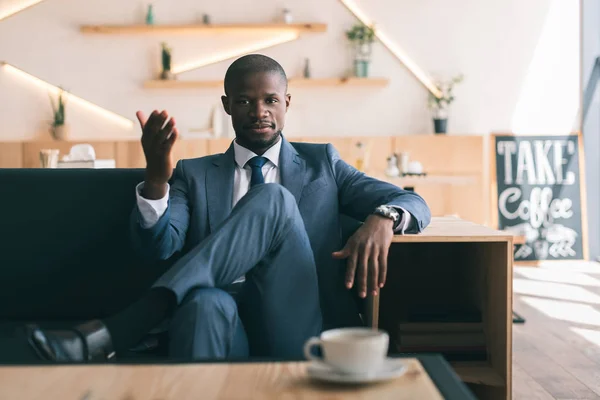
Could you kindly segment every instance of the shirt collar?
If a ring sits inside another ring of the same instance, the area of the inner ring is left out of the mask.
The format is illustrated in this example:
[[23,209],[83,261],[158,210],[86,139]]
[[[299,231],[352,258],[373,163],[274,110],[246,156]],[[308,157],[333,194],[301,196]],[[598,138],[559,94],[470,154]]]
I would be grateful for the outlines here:
[[[248,161],[258,155],[250,150],[240,145],[234,140],[233,144],[234,146],[234,154],[236,163],[240,168],[244,168],[244,167]],[[273,164],[277,167],[279,162],[279,157],[283,138],[280,137],[277,143],[268,149],[262,156],[266,158]]]

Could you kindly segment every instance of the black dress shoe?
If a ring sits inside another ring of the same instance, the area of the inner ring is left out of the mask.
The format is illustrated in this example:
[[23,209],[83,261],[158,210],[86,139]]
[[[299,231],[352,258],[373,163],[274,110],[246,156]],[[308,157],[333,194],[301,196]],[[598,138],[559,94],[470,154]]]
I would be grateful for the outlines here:
[[68,330],[42,330],[38,325],[28,325],[26,328],[29,342],[40,358],[50,361],[59,362],[70,362],[109,361],[115,358],[112,342],[109,331],[101,321],[97,320],[93,320]]

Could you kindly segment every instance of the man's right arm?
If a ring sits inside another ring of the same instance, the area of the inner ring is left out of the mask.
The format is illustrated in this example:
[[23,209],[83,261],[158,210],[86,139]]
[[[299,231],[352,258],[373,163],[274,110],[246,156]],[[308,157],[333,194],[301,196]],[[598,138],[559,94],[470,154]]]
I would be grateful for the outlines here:
[[167,183],[167,190],[165,195],[158,199],[149,199],[144,197],[143,190],[145,186],[145,182],[141,182],[136,187],[136,202],[140,217],[139,221],[142,228],[148,229],[153,227],[164,214],[168,207],[169,186]]
[[135,246],[142,255],[151,259],[167,259],[183,248],[189,224],[189,212],[187,192],[187,182],[182,161],[179,161],[176,166],[171,186],[167,185],[167,193],[161,199],[145,199],[143,188],[146,182],[139,183],[136,188],[136,205],[133,210],[131,224],[133,241]]
[[[136,205],[131,215],[131,234],[134,247],[146,258],[164,260],[169,258],[176,252],[183,248],[189,223],[189,213],[187,193],[187,182],[182,161],[178,162],[173,173],[173,165],[172,148],[178,136],[178,131],[175,125],[175,120],[164,110],[160,112],[154,110],[148,118],[140,110],[136,114],[142,129],[142,135],[141,142],[146,160],[145,181],[136,187]],[[172,182],[169,186],[169,181],[173,177]]]

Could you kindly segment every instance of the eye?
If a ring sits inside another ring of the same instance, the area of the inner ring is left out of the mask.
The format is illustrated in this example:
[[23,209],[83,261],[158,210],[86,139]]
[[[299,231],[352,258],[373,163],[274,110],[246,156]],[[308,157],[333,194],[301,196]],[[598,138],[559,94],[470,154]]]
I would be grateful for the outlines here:
[[274,98],[269,98],[268,100],[267,98],[267,103],[272,104],[278,102],[278,100]]
[[245,105],[249,104],[248,100],[239,100],[237,101],[236,102],[236,103],[241,105]]

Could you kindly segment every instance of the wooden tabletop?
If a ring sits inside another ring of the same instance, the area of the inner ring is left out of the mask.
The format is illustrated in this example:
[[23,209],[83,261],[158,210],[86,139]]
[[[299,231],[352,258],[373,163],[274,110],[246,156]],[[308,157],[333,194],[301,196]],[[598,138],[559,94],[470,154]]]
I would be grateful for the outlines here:
[[513,237],[510,233],[492,229],[482,225],[477,224],[454,217],[433,217],[430,224],[422,233],[418,234],[395,235],[392,242],[490,242],[505,242],[512,241]]
[[177,400],[192,399],[285,399],[289,398],[316,399],[404,399],[435,400],[443,398],[420,362],[413,358],[404,358],[408,369],[402,377],[386,382],[368,385],[339,385],[316,382],[306,376],[306,362],[218,363],[168,365],[50,366],[0,367],[0,399],[22,400],[37,399],[88,400],[112,399],[116,400],[169,399]]

